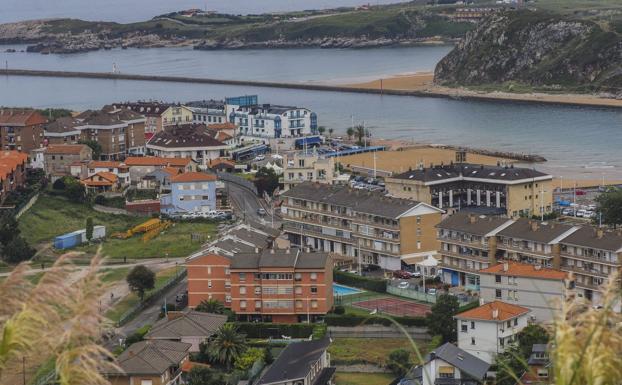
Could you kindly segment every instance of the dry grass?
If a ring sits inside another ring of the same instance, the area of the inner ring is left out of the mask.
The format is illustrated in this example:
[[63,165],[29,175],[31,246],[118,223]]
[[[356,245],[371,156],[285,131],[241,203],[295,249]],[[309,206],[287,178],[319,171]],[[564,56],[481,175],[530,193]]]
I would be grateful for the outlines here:
[[105,286],[101,281],[97,271],[100,261],[99,257],[94,258],[90,268],[75,276],[70,254],[61,257],[41,278],[36,284],[27,279],[26,275],[28,267],[25,263],[17,267],[7,279],[0,284],[0,295],[3,299],[3,305],[0,309],[0,384],[7,384],[21,383],[21,370],[19,374],[14,368],[21,368],[24,364],[27,373],[35,373],[40,366],[48,365],[50,359],[54,361],[58,381],[61,385],[88,384],[101,385],[109,383],[100,373],[100,369],[114,367],[107,359],[111,356],[105,349],[97,344],[104,320],[98,310],[98,300],[105,290]]

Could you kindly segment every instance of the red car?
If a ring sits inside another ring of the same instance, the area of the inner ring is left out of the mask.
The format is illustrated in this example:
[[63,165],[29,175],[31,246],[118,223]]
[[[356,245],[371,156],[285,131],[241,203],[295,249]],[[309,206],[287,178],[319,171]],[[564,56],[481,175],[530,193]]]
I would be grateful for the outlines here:
[[393,276],[396,278],[405,279],[409,279],[412,277],[411,273],[401,270],[399,271],[395,271],[393,272]]

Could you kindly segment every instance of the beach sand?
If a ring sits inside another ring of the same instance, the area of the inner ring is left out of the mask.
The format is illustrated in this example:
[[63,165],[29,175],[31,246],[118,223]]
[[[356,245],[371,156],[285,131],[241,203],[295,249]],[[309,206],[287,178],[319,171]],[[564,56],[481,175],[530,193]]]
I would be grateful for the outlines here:
[[406,91],[413,91],[437,95],[451,96],[457,98],[463,97],[487,99],[493,99],[513,101],[523,101],[579,105],[593,106],[622,107],[622,100],[607,98],[602,98],[595,95],[581,94],[558,94],[536,93],[513,93],[496,91],[492,92],[476,91],[463,88],[452,88],[433,85],[433,72],[422,72],[409,75],[399,75],[380,80],[380,79],[363,83],[349,84],[343,85],[347,87],[369,89],[378,89]]

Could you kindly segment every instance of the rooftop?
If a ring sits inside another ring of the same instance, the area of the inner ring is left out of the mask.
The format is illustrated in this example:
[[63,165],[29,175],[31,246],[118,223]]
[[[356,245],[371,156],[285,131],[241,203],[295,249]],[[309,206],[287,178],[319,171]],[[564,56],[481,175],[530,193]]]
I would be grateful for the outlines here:
[[505,217],[496,216],[478,215],[462,211],[460,211],[447,217],[436,226],[439,228],[456,231],[480,236],[484,236],[490,233],[511,221],[511,220]]
[[28,157],[27,153],[23,153],[16,151],[0,151],[0,178],[6,178],[10,174],[16,170],[18,166],[26,164]]
[[290,343],[281,353],[270,367],[257,382],[257,385],[286,382],[292,380],[305,378],[311,370],[311,365],[318,361],[330,344],[329,338],[322,338],[324,339]]
[[171,183],[185,183],[196,182],[209,181],[213,181],[217,180],[217,176],[213,174],[210,174],[202,172],[188,172],[175,175],[170,178]]
[[328,253],[303,251],[297,248],[291,249],[265,249],[258,252],[244,253],[235,254],[232,258],[231,269],[248,269],[271,268],[314,269],[321,269],[325,268],[329,255]]
[[505,237],[513,238],[541,243],[549,243],[555,240],[569,231],[573,229],[573,226],[557,223],[553,221],[549,222],[542,222],[525,218],[520,218],[509,226],[499,232],[497,235]]
[[46,149],[46,154],[71,155],[78,155],[84,150],[90,151],[90,149],[87,145],[79,144],[64,144],[62,145],[49,145]]
[[433,166],[429,168],[421,168],[410,170],[401,174],[395,175],[391,178],[407,180],[415,180],[423,182],[427,184],[434,184],[434,182],[440,182],[460,180],[485,181],[509,184],[536,178],[541,179],[552,179],[551,175],[533,169],[523,168],[515,168],[512,166],[492,166],[464,163],[456,164]]
[[128,109],[134,112],[147,116],[159,116],[168,108],[173,104],[154,101],[137,101],[139,102],[134,102],[114,103],[110,105],[104,107],[104,110]]
[[281,196],[334,205],[351,208],[354,211],[380,216],[388,218],[397,219],[410,210],[418,206],[425,205],[441,213],[441,210],[417,201],[390,197],[378,192],[356,190],[346,186],[331,185],[311,182],[305,182],[297,185],[286,192]]
[[45,129],[45,133],[64,133],[74,131],[76,130],[76,126],[78,126],[82,123],[80,121],[72,117],[59,117],[54,121],[46,124]]
[[169,126],[154,135],[146,145],[152,146],[168,148],[206,147],[226,147],[227,145],[219,141],[210,135],[205,125],[201,124],[183,124],[185,125]]
[[217,330],[226,323],[227,319],[226,315],[208,313],[190,310],[185,312],[169,312],[167,317],[156,322],[145,337],[145,339],[179,339],[183,337],[208,337],[216,333]]
[[131,345],[117,358],[117,362],[123,373],[117,373],[115,374],[138,375],[160,375],[173,366],[178,366],[181,362],[188,354],[191,344],[164,340],[151,340],[147,341],[141,341]]
[[40,124],[46,121],[44,117],[40,113],[35,110],[31,109],[10,109],[0,108],[0,125],[13,126],[17,127],[22,126],[26,126],[32,117],[36,119],[30,124]]
[[487,321],[492,321],[503,322],[512,319],[530,312],[530,309],[524,307],[506,303],[501,301],[492,301],[494,302],[487,303],[476,308],[457,314],[454,318],[461,319],[469,319]]
[[440,359],[457,368],[461,371],[480,381],[484,379],[491,365],[450,343],[445,343],[445,344],[431,351],[426,358],[425,362],[429,362],[436,358]]
[[502,263],[480,270],[480,273],[485,273],[498,275],[534,278],[553,280],[563,280],[567,278],[567,273],[556,269],[546,268],[530,264],[525,264],[511,261],[513,262],[508,262]]
[[154,157],[129,157],[124,160],[124,163],[128,166],[163,166],[184,167],[194,161],[190,158],[176,158]]
[[622,252],[622,233],[618,231],[608,231],[591,226],[584,226],[561,240],[560,243],[564,244],[571,245],[615,252]]

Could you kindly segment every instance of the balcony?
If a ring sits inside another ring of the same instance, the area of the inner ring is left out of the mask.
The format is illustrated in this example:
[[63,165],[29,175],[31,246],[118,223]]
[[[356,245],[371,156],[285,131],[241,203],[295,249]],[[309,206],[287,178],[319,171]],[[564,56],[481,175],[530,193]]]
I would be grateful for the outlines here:
[[[474,273],[478,273],[479,271],[480,270],[469,267],[466,263],[459,263],[455,261],[452,261],[452,262],[448,264],[443,261],[438,265],[441,267],[447,268],[453,270],[457,270],[465,272]],[[459,261],[462,262],[464,261]]]
[[599,277],[608,278],[609,274],[596,269],[574,266],[567,265],[561,264],[560,269],[564,271],[568,271],[588,276],[595,276]]
[[442,237],[437,237],[438,241],[453,244],[467,246],[476,248],[481,249],[488,249],[488,242],[481,242],[481,240],[473,241],[463,239],[460,237],[450,237],[440,236]]
[[560,254],[562,258],[575,259],[581,260],[585,261],[596,262],[609,265],[614,267],[618,267],[621,265],[617,261],[617,257],[614,255],[608,258],[601,256],[596,255],[595,253],[591,253],[587,255],[581,255],[571,254],[566,251],[562,251]]
[[478,255],[466,253],[457,252],[444,250],[440,250],[439,252],[441,255],[445,255],[454,257],[464,259],[472,260],[480,262],[488,262],[489,260],[489,256]]

